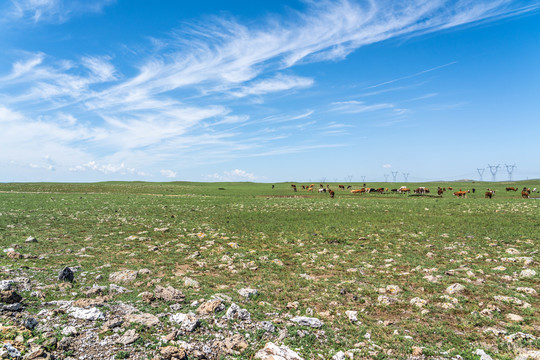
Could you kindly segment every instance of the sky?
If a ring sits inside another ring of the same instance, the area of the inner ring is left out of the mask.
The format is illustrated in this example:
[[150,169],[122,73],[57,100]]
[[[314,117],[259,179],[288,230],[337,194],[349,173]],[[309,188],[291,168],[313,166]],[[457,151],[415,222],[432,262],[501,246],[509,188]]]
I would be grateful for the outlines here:
[[540,178],[540,0],[414,0],[258,1],[236,0],[221,1],[59,0],[0,0],[0,182],[87,182],[117,180],[134,181],[242,181],[265,182],[298,181],[344,182],[349,181],[426,181],[472,179],[490,180],[497,164],[496,180],[519,179]]

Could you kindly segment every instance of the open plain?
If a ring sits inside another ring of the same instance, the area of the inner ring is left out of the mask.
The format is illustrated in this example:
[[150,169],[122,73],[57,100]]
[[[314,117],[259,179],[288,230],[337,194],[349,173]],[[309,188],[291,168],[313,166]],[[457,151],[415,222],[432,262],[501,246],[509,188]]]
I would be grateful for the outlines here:
[[[540,358],[539,272],[540,194],[532,192],[529,199],[521,197],[521,188],[540,188],[540,180],[507,183],[482,182],[406,184],[411,189],[424,185],[432,190],[426,195],[414,195],[393,193],[353,194],[331,183],[336,196],[299,189],[294,193],[290,183],[269,184],[251,183],[174,183],[0,184],[0,273],[2,300],[0,339],[4,353],[28,358],[95,359],[248,359],[252,358],[275,359],[515,359]],[[450,190],[437,197],[437,186],[476,191],[458,199]],[[400,184],[380,183],[367,186],[399,189]],[[73,271],[72,280],[58,275],[66,266]],[[487,187],[496,190],[492,199],[484,198]],[[505,191],[507,186],[516,186],[520,191]],[[359,190],[361,184],[343,184]]]

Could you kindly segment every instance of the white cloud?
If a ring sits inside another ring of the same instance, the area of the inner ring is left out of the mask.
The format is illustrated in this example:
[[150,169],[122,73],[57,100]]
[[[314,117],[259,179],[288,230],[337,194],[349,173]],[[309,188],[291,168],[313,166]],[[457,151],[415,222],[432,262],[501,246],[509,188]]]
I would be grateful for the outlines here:
[[16,20],[31,21],[35,23],[41,22],[58,23],[62,23],[68,20],[72,17],[86,13],[100,13],[104,7],[114,2],[114,0],[94,0],[90,1],[82,0],[11,0],[10,5],[3,8],[5,16],[5,21],[9,20],[11,21]]
[[385,109],[390,109],[395,107],[395,105],[387,103],[371,104],[367,104],[362,101],[346,101],[342,102],[335,102],[331,104],[334,111],[346,114],[355,114],[359,113],[375,111]]
[[[208,163],[247,157],[276,155],[309,151],[316,148],[342,146],[328,143],[297,143],[288,146],[281,140],[302,134],[312,123],[297,124],[298,120],[312,117],[314,109],[300,114],[271,114],[261,119],[234,110],[224,99],[241,102],[251,98],[263,99],[265,95],[303,89],[316,85],[316,78],[294,75],[294,66],[302,63],[341,59],[362,46],[401,36],[412,36],[487,19],[494,19],[518,12],[515,4],[506,0],[488,1],[371,1],[357,2],[340,0],[308,2],[306,13],[291,12],[288,18],[269,17],[249,26],[225,19],[212,18],[176,31],[170,38],[152,39],[148,53],[144,48],[129,69],[121,69],[114,66],[115,55],[73,54],[70,59],[57,59],[52,54],[32,53],[14,62],[8,73],[0,77],[0,160],[81,171],[95,171],[107,174],[143,174],[140,169],[163,169],[169,161]],[[62,22],[82,13],[99,12],[113,1],[11,0],[5,18],[37,22]],[[354,114],[387,109],[399,116],[407,111],[391,103],[368,103],[360,101],[344,101],[331,104],[335,112]],[[255,175],[238,169],[215,176],[254,181]],[[38,162],[44,151],[55,157],[56,165]],[[329,131],[343,131],[344,125],[330,124]],[[452,64],[451,63],[412,74],[409,78]],[[375,85],[380,86],[404,79],[399,78]],[[260,124],[268,124],[267,129],[260,129]],[[134,69],[135,75],[127,76]]]
[[177,173],[171,170],[161,170],[160,172],[162,176],[163,176],[167,178],[176,178],[177,174]]
[[208,180],[217,181],[225,181],[229,182],[238,181],[255,181],[259,178],[253,174],[241,169],[236,169],[229,171],[224,171],[222,174],[216,173],[205,176]]
[[70,168],[69,170],[74,172],[83,171],[89,171],[87,170],[97,171],[106,174],[118,174],[122,175],[129,174],[135,174],[141,176],[147,176],[144,172],[139,171],[134,168],[128,167],[123,163],[119,164],[99,164],[95,161],[90,161],[90,162]]

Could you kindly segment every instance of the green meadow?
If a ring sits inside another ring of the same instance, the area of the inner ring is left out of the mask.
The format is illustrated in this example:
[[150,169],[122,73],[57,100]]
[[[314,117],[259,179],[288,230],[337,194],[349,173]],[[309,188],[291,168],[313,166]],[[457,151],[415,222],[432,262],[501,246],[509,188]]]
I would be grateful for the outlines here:
[[[522,187],[540,188],[540,179],[509,183],[465,182],[406,184],[410,189],[426,185],[431,192],[423,196],[392,193],[353,194],[330,183],[336,194],[334,200],[327,194],[302,190],[297,182],[298,191],[294,192],[289,183],[264,184],[256,183],[168,183],[116,182],[84,184],[31,183],[19,184],[0,184],[0,247],[13,249],[29,258],[13,259],[0,250],[1,279],[9,279],[9,269],[25,268],[40,284],[55,285],[58,272],[65,266],[76,268],[75,281],[69,291],[57,286],[44,287],[45,300],[84,298],[84,289],[96,284],[107,285],[109,273],[127,269],[149,269],[152,274],[126,286],[134,292],[116,296],[113,301],[128,301],[145,308],[137,294],[151,290],[156,283],[181,289],[186,296],[185,305],[221,293],[239,301],[238,289],[249,287],[260,292],[255,298],[242,303],[254,319],[272,321],[278,330],[270,339],[257,332],[249,334],[250,347],[237,358],[249,358],[268,341],[277,341],[280,330],[287,329],[289,335],[280,341],[307,359],[330,358],[338,351],[349,351],[356,358],[405,358],[419,352],[425,357],[479,359],[474,350],[482,349],[496,359],[514,359],[521,351],[540,349],[539,285],[540,205],[540,193],[532,193],[529,199],[521,198]],[[319,330],[295,325],[288,320],[297,315],[319,318],[325,324]],[[167,303],[143,309],[156,314],[166,311]],[[465,198],[455,198],[452,191],[477,189]],[[507,336],[518,333],[531,334],[534,338],[509,340]],[[368,183],[370,187],[398,188],[402,184]],[[446,288],[457,283],[465,288],[453,295]],[[437,186],[454,188],[440,197],[436,195]],[[196,280],[200,287],[185,287],[185,277]],[[487,187],[497,191],[491,200],[483,197]],[[28,296],[27,304],[37,312],[40,308]],[[357,321],[351,321],[346,311],[357,311]],[[29,235],[38,238],[38,243],[24,243]],[[505,191],[506,186],[516,186],[520,191]],[[189,335],[193,340],[202,335],[195,331]],[[361,184],[343,184],[359,190]],[[147,334],[149,341],[155,341],[157,335]]]

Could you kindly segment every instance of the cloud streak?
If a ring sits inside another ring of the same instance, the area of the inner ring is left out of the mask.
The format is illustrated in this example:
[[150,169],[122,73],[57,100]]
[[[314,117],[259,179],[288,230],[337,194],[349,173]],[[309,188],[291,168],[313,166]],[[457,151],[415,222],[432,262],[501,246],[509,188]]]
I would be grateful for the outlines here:
[[[6,130],[0,148],[9,157],[24,157],[28,164],[33,160],[28,150],[16,156],[14,138],[37,149],[44,146],[52,151],[66,153],[56,166],[76,171],[95,171],[107,174],[123,173],[142,174],[148,168],[166,177],[177,174],[164,163],[177,159],[188,164],[187,156],[195,156],[202,162],[216,161],[216,157],[225,159],[293,153],[336,144],[308,144],[304,126],[286,126],[313,116],[314,110],[293,114],[277,115],[278,111],[259,120],[251,114],[247,101],[261,105],[269,96],[288,94],[316,87],[316,77],[296,74],[295,70],[310,63],[342,60],[358,48],[389,39],[423,34],[532,11],[539,6],[524,7],[518,2],[508,0],[476,1],[354,1],[334,1],[310,2],[305,12],[291,11],[286,17],[271,16],[250,26],[231,20],[215,17],[172,31],[172,36],[154,40],[137,60],[126,67],[116,63],[114,55],[92,54],[75,54],[67,59],[40,52],[28,53],[0,77],[0,121]],[[13,0],[8,12],[11,20],[61,23],[81,13],[100,12],[113,1],[107,0],[90,2],[53,0]],[[381,110],[392,110],[398,115],[404,111],[389,102],[370,104],[360,101],[332,102],[332,111],[347,114],[356,114]],[[435,71],[456,64],[452,62],[364,88],[373,89]],[[306,141],[305,145],[291,146],[281,141],[294,135]],[[327,131],[342,132],[345,126],[331,123]],[[273,134],[261,132],[260,124],[271,124]]]

